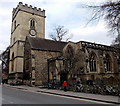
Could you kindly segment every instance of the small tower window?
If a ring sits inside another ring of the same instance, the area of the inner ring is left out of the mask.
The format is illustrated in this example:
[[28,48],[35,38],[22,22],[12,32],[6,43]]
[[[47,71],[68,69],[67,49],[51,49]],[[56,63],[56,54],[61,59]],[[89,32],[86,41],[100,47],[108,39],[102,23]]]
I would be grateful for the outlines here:
[[31,20],[30,21],[30,29],[35,29],[35,20],[33,19]]

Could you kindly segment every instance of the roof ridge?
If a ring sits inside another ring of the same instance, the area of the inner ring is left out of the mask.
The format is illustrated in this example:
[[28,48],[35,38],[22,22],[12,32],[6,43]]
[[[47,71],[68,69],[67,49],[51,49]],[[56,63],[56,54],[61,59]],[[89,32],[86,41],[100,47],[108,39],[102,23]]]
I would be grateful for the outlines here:
[[38,37],[29,37],[31,36],[27,37],[28,40],[32,49],[37,50],[42,50],[55,51],[62,52],[63,49],[67,43],[68,42],[63,42],[51,40]]
[[61,41],[55,41],[51,39],[42,38],[38,37],[32,37],[28,36],[29,38],[36,39],[40,39],[49,41],[56,42],[64,43],[68,43],[69,42]]

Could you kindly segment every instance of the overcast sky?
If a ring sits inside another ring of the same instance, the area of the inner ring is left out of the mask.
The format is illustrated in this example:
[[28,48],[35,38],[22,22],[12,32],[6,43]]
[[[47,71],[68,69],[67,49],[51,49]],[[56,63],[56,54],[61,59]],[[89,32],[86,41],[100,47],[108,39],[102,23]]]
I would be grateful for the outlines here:
[[39,8],[44,9],[46,12],[46,28],[45,32],[46,34],[46,38],[49,38],[49,34],[53,29],[53,27],[59,25],[63,26],[68,29],[69,29],[69,32],[73,34],[71,41],[77,42],[78,41],[86,41],[98,43],[103,44],[110,45],[113,39],[111,36],[108,36],[108,30],[106,26],[106,24],[103,20],[99,21],[100,22],[96,24],[92,23],[85,27],[86,24],[90,19],[92,15],[91,13],[92,13],[89,9],[83,8],[85,4],[92,5],[93,5],[105,2],[105,0],[20,0],[22,1],[16,0],[0,0],[0,50],[5,50],[6,47],[10,44],[11,28],[12,13],[12,9],[16,7],[17,6],[19,2],[23,2],[23,4],[26,4],[38,7]]

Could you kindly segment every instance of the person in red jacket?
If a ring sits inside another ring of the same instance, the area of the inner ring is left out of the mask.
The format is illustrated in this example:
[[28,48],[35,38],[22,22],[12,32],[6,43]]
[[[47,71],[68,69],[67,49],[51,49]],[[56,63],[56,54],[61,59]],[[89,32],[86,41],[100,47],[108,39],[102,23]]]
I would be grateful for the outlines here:
[[67,91],[67,85],[68,85],[67,81],[64,81],[63,83],[64,91]]

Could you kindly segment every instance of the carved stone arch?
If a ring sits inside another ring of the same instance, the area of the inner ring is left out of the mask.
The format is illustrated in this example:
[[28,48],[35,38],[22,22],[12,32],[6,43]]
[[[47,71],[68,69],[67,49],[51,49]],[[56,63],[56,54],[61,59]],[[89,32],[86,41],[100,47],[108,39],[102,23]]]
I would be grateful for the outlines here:
[[98,67],[97,62],[98,64],[98,58],[95,52],[94,51],[91,51],[90,55],[89,53],[89,64],[90,72],[97,72],[98,71]]
[[70,45],[67,45],[65,52],[66,58],[70,58],[74,56],[74,47],[73,49],[72,45],[68,44]]
[[89,54],[89,57],[94,56],[97,58],[98,58],[97,54],[93,51],[92,50]]
[[85,53],[87,60],[89,57],[89,52],[90,52],[88,48],[85,48]]
[[111,72],[112,70],[112,60],[111,56],[107,53],[106,55],[105,53],[104,60],[104,66],[105,72]]

